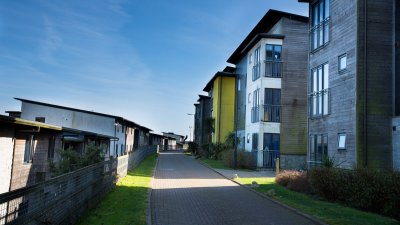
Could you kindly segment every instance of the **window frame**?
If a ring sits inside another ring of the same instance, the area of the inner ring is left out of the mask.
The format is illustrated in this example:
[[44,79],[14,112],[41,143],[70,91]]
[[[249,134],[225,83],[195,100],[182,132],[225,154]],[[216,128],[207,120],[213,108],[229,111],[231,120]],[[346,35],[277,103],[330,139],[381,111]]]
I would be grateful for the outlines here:
[[[329,143],[328,134],[324,133],[325,134],[310,134],[309,137],[309,141],[308,158],[308,162],[317,163],[322,163],[324,159],[324,158],[329,157]],[[319,138],[321,141],[321,156],[318,156],[318,142]]]
[[25,139],[24,159],[24,164],[31,164],[33,161],[34,147],[35,139],[35,135],[31,134],[29,134]]
[[[342,133],[338,133],[337,145],[337,149],[340,150],[346,150],[347,148],[347,133],[343,132]],[[340,145],[340,138],[343,137],[344,137],[344,145],[342,148]]]
[[310,22],[310,32],[309,30],[310,38],[310,52],[313,53],[319,50],[327,45],[330,41],[330,0],[317,0],[312,3],[310,9],[310,13],[311,17]]
[[309,118],[315,118],[324,117],[330,115],[331,107],[330,102],[331,102],[330,98],[329,77],[329,63],[327,62],[311,69],[310,79],[309,98]]
[[[338,73],[341,74],[342,74],[347,71],[347,53],[345,53],[343,54],[338,56]],[[341,64],[341,59],[342,59],[345,58],[345,66],[342,70],[341,68],[342,62]]]

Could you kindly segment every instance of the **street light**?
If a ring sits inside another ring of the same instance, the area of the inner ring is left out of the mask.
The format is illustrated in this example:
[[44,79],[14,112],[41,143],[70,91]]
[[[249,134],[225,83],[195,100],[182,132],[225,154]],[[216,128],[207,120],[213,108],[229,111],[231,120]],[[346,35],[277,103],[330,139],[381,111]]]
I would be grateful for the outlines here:
[[[191,134],[192,136],[191,130],[192,126],[189,126],[190,131],[189,136],[189,141],[193,141],[191,139]],[[193,124],[195,123],[194,119],[195,120],[194,118],[195,114],[190,113],[186,113],[188,114],[186,115],[193,116]],[[194,131],[192,132],[194,133]],[[193,135],[194,138],[194,134]]]

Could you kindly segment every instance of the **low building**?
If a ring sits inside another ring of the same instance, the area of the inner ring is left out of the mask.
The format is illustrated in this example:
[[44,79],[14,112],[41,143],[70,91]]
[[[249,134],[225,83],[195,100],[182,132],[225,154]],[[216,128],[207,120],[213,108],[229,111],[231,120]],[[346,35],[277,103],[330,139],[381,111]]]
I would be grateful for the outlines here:
[[110,150],[109,155],[115,157],[127,154],[127,152],[131,151],[135,148],[146,145],[148,145],[149,133],[150,129],[146,128],[122,117],[90,111],[41,102],[18,98],[15,99],[21,101],[21,118],[23,119],[35,121],[78,130],[83,130],[108,136],[114,136],[118,138],[117,140],[113,140]]
[[52,162],[56,164],[60,159],[60,154],[62,150],[72,148],[79,153],[83,154],[89,141],[93,141],[98,145],[103,145],[105,153],[109,148],[111,139],[115,139],[115,137],[107,136],[95,133],[67,128],[48,124],[0,115],[0,193],[6,192],[35,184],[46,180],[51,177],[49,163]]

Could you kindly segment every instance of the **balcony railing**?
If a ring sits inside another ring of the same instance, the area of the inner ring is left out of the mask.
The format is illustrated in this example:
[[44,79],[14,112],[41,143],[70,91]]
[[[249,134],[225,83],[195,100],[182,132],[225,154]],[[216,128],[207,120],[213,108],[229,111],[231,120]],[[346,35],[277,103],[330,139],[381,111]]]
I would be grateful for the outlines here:
[[267,77],[281,78],[282,76],[283,66],[283,62],[281,61],[265,60],[265,72],[264,76]]
[[311,28],[310,32],[311,50],[313,51],[326,44],[329,40],[329,22],[330,18],[328,16],[327,18],[318,24]]
[[310,117],[318,117],[328,115],[330,112],[330,88],[309,94],[309,107],[310,105],[309,113]]
[[253,150],[253,153],[260,163],[262,162],[262,165],[258,163],[259,167],[274,169],[276,168],[276,161],[280,156],[280,151],[278,150],[269,150],[265,149],[263,150]]
[[254,123],[262,121],[263,122],[277,122],[277,123],[281,122],[281,105],[273,105],[267,104],[265,105],[261,105],[252,107],[251,112],[251,122]]
[[263,110],[262,114],[263,116],[262,120],[265,122],[277,122],[279,123],[281,119],[281,106],[279,105],[274,105],[266,104],[265,106],[264,104],[262,108]]

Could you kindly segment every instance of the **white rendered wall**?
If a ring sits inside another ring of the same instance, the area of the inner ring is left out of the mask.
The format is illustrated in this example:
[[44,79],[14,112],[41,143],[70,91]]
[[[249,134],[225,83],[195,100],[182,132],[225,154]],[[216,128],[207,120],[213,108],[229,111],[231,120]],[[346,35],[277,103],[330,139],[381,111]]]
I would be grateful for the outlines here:
[[[251,123],[251,110],[253,106],[253,92],[259,88],[259,101],[260,105],[264,105],[264,89],[267,88],[281,89],[281,78],[276,78],[264,77],[264,73],[265,65],[264,67],[265,53],[265,45],[267,44],[282,45],[282,39],[276,39],[264,38],[259,41],[247,54],[248,59],[251,53],[252,57],[251,65],[247,59],[248,66],[247,67],[247,72],[246,107],[246,120],[245,131],[246,135],[245,148],[246,151],[252,151],[252,133],[259,133],[258,142],[258,149],[263,149],[263,133],[280,133],[280,123],[266,122],[261,122]],[[260,46],[260,51],[261,71],[260,78],[254,81],[252,79],[252,69],[254,65],[254,51]]]
[[[0,194],[3,193],[8,192],[11,178],[11,170],[12,164],[14,143],[12,137],[0,137]],[[13,130],[11,130],[10,133],[13,133]]]

